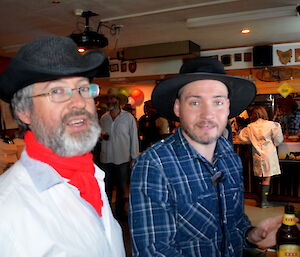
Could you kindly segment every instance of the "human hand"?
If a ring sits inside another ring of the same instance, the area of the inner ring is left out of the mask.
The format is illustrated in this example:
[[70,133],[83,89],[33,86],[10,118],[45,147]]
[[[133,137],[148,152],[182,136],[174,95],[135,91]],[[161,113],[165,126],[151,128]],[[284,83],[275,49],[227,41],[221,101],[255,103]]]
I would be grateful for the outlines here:
[[281,225],[282,223],[282,216],[278,216],[270,218],[264,220],[258,224],[258,226],[249,231],[247,236],[249,242],[255,244],[261,249],[266,249],[272,247],[277,244],[276,243],[276,235],[277,231]]

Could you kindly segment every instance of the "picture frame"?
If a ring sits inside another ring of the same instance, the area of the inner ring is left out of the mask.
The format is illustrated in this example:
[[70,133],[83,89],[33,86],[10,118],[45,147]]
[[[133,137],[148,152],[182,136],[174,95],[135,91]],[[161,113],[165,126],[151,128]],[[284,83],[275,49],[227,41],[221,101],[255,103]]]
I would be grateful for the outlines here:
[[245,53],[244,54],[244,62],[251,62],[252,60],[252,53],[251,52],[247,52]]
[[295,51],[295,62],[300,62],[300,48],[296,48]]
[[137,67],[137,63],[134,61],[132,61],[128,64],[128,68],[131,73],[134,73],[136,71]]
[[239,62],[242,61],[242,54],[240,53],[235,53],[234,56],[234,60],[235,62]]
[[222,55],[221,57],[221,61],[224,66],[231,66],[232,64],[232,56],[229,54],[225,55]]
[[110,71],[111,72],[115,72],[119,71],[119,65],[117,64],[111,64],[109,65]]
[[121,63],[121,72],[127,72],[127,63]]

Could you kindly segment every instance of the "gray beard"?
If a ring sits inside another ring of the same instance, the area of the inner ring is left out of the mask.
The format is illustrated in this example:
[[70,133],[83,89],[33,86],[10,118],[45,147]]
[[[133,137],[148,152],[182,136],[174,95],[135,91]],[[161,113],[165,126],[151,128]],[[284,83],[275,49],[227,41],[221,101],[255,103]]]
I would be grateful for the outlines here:
[[[100,126],[98,122],[98,118],[96,112],[94,115],[84,110],[74,110],[63,117],[60,125],[56,128],[50,128],[46,127],[42,121],[38,119],[33,119],[31,125],[31,129],[35,136],[38,141],[42,144],[49,148],[55,153],[60,156],[68,157],[72,156],[81,155],[85,154],[91,151],[95,146],[98,140],[101,130]],[[85,131],[73,133],[72,135],[66,133],[65,129],[67,121],[70,117],[77,115],[84,115],[90,120],[90,124],[89,128]]]

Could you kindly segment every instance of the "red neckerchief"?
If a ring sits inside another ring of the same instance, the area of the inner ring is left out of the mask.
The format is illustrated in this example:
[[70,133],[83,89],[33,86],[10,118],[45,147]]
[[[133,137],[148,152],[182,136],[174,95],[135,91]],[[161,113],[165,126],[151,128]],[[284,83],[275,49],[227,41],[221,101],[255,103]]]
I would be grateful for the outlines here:
[[103,201],[102,201],[100,188],[96,179],[94,176],[95,171],[92,154],[88,153],[80,156],[66,157],[62,157],[56,154],[51,150],[38,142],[31,131],[27,131],[24,138],[26,145],[26,150],[29,156],[32,158],[40,161],[46,163],[52,167],[64,178],[69,179],[69,183],[76,187],[80,192],[81,197],[90,203],[96,210],[100,217],[102,215],[102,211]]

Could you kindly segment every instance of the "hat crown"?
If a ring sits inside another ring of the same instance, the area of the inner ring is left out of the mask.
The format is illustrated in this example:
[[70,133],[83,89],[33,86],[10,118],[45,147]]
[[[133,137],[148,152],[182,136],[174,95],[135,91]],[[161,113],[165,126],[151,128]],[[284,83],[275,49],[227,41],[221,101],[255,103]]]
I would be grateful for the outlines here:
[[77,46],[71,38],[67,37],[51,35],[30,41],[24,45],[12,59],[8,66],[2,74],[0,74],[0,98],[6,102],[10,102],[14,94],[19,90],[34,83],[47,81],[64,78],[65,77],[80,76],[90,78],[92,78],[98,74],[98,70],[105,59],[104,53],[98,49],[91,50],[84,54],[80,54],[77,50]]
[[189,73],[209,73],[222,74],[226,74],[223,66],[222,63],[215,58],[207,57],[200,57],[198,58],[192,59],[182,65],[179,72],[180,74]]
[[172,120],[178,120],[178,118],[174,112],[174,105],[175,101],[178,96],[178,91],[187,84],[195,81],[204,80],[214,80],[222,82],[228,88],[230,104],[230,113],[228,118],[232,118],[238,115],[247,108],[254,98],[256,93],[256,87],[253,82],[244,78],[228,75],[225,73],[223,64],[215,58],[207,57],[199,57],[195,59],[191,59],[182,65],[179,74],[161,81],[153,90],[151,98],[153,102],[153,105],[163,117]]
[[24,45],[18,52],[14,58],[27,63],[32,66],[36,66],[42,69],[57,71],[66,67],[74,67],[74,64],[82,62],[82,58],[81,54],[77,51],[77,47],[73,40],[67,37],[47,36],[49,37],[40,38],[32,41]]

